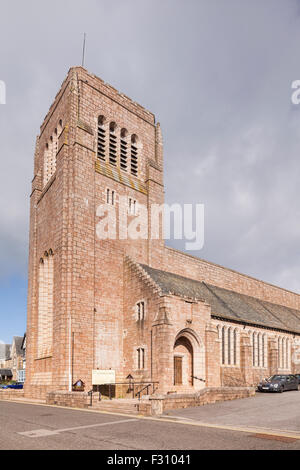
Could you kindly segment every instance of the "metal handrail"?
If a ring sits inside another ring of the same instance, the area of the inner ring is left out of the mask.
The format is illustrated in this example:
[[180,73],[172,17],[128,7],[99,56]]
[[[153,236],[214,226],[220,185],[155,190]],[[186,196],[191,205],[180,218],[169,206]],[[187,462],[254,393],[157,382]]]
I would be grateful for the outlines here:
[[141,395],[141,393],[145,390],[147,389],[147,396],[148,394],[148,390],[150,386],[151,388],[151,384],[149,384],[147,385],[140,390],[140,391],[135,394],[136,397],[137,395],[140,401]]
[[90,405],[92,408],[93,400],[93,390],[91,390],[88,392],[88,396],[90,396]]
[[[130,382],[118,382],[107,384],[101,384],[101,386],[108,386],[109,388],[109,399],[112,400],[112,386],[119,385],[127,385],[129,389],[129,391],[132,391],[132,396],[133,400],[138,394],[140,397],[140,394],[143,390],[147,388],[147,392],[149,387],[153,386],[153,392],[151,393],[154,393],[156,389],[155,386],[159,384],[159,381],[150,381],[146,382],[142,381],[138,382],[128,381]],[[99,393],[99,401],[101,401],[102,396],[100,390],[100,385],[98,386],[98,390],[99,391],[95,392],[92,390],[89,391],[88,394],[91,398],[89,399],[92,407],[93,393]],[[138,385],[146,385],[143,389],[136,393],[135,392],[135,386],[137,386]]]
[[205,379],[199,378],[196,376],[192,376],[192,378],[200,381],[205,383],[207,381]]

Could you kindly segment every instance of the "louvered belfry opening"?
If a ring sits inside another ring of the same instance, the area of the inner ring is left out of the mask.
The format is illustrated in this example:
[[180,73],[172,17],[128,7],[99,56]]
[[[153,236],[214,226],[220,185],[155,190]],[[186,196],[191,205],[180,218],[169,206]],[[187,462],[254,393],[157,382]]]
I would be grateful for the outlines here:
[[111,124],[110,122],[110,127],[109,146],[109,161],[112,165],[116,166],[117,160],[117,137],[115,132],[116,128],[116,125],[113,121]]
[[137,176],[138,172],[138,152],[137,141],[137,137],[136,135],[132,135],[131,142],[131,174],[135,176]]
[[127,134],[128,134],[126,129],[122,129],[121,131],[120,148],[120,166],[122,170],[127,171],[127,165],[128,151]]
[[98,138],[97,155],[99,159],[104,160],[105,160],[105,154],[106,136],[106,132],[104,126],[104,117],[102,116],[101,115],[98,119]]

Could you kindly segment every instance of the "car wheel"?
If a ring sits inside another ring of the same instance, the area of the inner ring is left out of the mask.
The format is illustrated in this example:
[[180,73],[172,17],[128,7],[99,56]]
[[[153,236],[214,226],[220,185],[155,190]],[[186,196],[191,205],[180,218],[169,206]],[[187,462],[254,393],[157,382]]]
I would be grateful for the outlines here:
[[285,388],[281,387],[279,389],[279,393],[283,393],[284,389]]

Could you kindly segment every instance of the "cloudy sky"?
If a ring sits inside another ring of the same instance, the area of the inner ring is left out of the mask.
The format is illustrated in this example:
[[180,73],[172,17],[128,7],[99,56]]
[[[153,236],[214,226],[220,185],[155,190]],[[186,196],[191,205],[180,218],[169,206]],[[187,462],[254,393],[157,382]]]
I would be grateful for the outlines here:
[[41,123],[70,66],[80,65],[83,31],[87,33],[86,68],[155,113],[164,133],[166,202],[205,203],[205,246],[201,251],[193,254],[300,293],[300,210],[299,206],[300,140],[300,107],[291,103],[291,83],[300,77],[300,2],[296,0],[117,0],[110,2],[103,0],[70,0],[45,2],[34,0],[5,2],[0,0],[0,79],[7,83],[7,105],[0,105],[0,212],[1,220],[0,243],[0,340],[10,341],[12,334],[22,335],[25,329],[26,305],[29,198],[33,168],[34,141]]

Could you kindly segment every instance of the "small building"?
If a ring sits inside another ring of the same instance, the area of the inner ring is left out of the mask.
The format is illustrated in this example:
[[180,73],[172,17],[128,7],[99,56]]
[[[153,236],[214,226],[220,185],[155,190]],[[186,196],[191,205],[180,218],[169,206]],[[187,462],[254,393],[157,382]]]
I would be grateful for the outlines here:
[[0,369],[0,382],[7,381],[12,379],[12,373],[11,369]]
[[22,364],[20,362],[20,365],[22,365],[22,368],[18,369],[17,374],[17,381],[23,383],[25,382],[25,378],[26,362],[26,332],[23,337],[22,346],[21,344],[22,359],[23,357]]
[[25,352],[23,348],[22,350],[22,347],[24,343],[24,336],[22,337],[18,336],[14,336],[13,339],[11,349],[11,359],[12,379],[18,381],[19,379],[19,370],[23,371],[24,366],[24,362]]
[[7,367],[7,363],[10,359],[11,353],[11,346],[10,344],[0,343],[0,369],[3,368],[3,369]]

